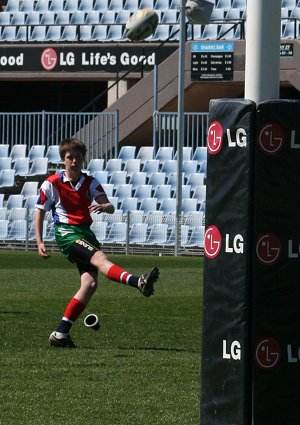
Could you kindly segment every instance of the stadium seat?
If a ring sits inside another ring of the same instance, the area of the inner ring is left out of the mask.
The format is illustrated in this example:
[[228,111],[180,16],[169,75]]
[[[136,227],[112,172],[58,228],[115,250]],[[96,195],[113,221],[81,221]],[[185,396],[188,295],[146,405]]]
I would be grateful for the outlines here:
[[69,25],[65,26],[62,32],[62,33],[60,41],[69,41],[71,42],[78,41],[77,26],[75,25]]
[[81,0],[79,7],[79,9],[77,10],[83,11],[87,13],[93,10],[93,0]]
[[7,169],[9,170],[4,170],[0,171],[0,189],[9,188],[11,188],[15,186],[15,170],[11,169]]
[[127,182],[127,172],[125,171],[114,171],[111,175],[109,179],[109,183],[114,185],[115,189],[118,185],[122,184],[126,184]]
[[136,11],[139,7],[139,0],[125,0],[124,7],[123,5],[123,10],[129,11],[132,12]]
[[27,26],[21,26],[17,28],[16,36],[15,41],[18,42],[26,42],[28,39],[28,31],[29,27]]
[[176,199],[172,198],[166,198],[164,199],[163,199],[160,205],[159,210],[163,211],[166,214],[170,212],[175,212],[176,210]]
[[29,151],[28,156],[31,163],[34,160],[32,159],[44,157],[45,149],[45,145],[32,145],[32,146]]
[[[35,240],[36,239],[34,223],[33,222],[30,226],[28,234],[28,240],[31,241]],[[47,236],[47,228],[48,224],[45,220],[43,223],[43,239],[46,240]]]
[[0,157],[0,171],[3,170],[7,169],[11,169],[12,167],[12,158],[10,157]]
[[204,245],[204,236],[205,230],[204,226],[202,226],[192,230],[191,234],[188,241],[185,245],[187,247],[203,247]]
[[143,172],[135,172],[130,176],[129,181],[129,183],[132,184],[132,187],[134,191],[139,185],[145,185],[146,183],[147,173]]
[[[183,183],[182,188],[182,199],[189,199],[191,196],[191,185],[184,185]],[[174,192],[174,198],[176,195],[176,189]]]
[[96,11],[104,12],[108,10],[108,0],[95,0],[94,6],[93,10],[98,10]]
[[70,13],[69,11],[61,10],[56,13],[55,24],[58,25],[69,25],[70,21]]
[[34,6],[35,0],[23,0],[19,7],[21,11],[23,11],[27,13],[29,13],[34,10]]
[[140,210],[144,211],[145,214],[149,213],[148,212],[157,210],[157,204],[158,202],[156,198],[144,198],[141,203],[139,209]]
[[109,10],[113,10],[118,12],[123,9],[123,0],[110,0],[109,3],[108,11]]
[[170,32],[170,25],[168,24],[159,24],[153,35],[147,38],[148,39],[152,41],[161,41],[166,40],[169,38]]
[[234,39],[235,33],[235,25],[232,23],[228,24],[224,24],[220,26],[219,32],[218,39],[223,40],[229,40]]
[[112,184],[107,183],[106,185],[106,183],[102,183],[101,185],[105,192],[108,198],[109,197],[113,197],[114,187],[114,185]]
[[101,15],[99,11],[95,10],[93,10],[87,14],[85,24],[94,25],[99,24],[100,22]]
[[23,185],[20,194],[22,194],[24,198],[25,199],[32,195],[34,195],[34,196],[38,194],[38,182],[36,181],[25,181]]
[[205,175],[201,173],[192,173],[188,179],[187,180],[186,184],[192,185],[191,186],[192,191],[195,191],[196,187],[204,184]]
[[156,10],[165,11],[169,9],[169,0],[156,0],[155,2],[154,9]]
[[[43,12],[45,13],[42,13],[40,21],[41,25],[53,25],[55,20],[55,12],[46,10],[48,11]],[[46,26],[45,29],[46,30]],[[46,33],[46,31],[44,32]]]
[[105,242],[114,243],[119,243],[123,244],[126,243],[127,227],[127,223],[123,222],[113,222],[111,225],[108,235],[105,241]]
[[43,13],[49,10],[49,6],[50,0],[37,0],[34,10],[37,11],[41,11],[39,12]]
[[281,7],[287,7],[291,9],[295,8],[296,6],[296,0],[282,0]]
[[141,9],[154,9],[154,0],[141,0],[138,8]]
[[235,8],[242,9],[246,9],[246,0],[233,0],[232,2],[232,6],[230,7]]
[[206,175],[207,169],[207,160],[204,160],[200,165],[199,173],[204,173],[202,174]]
[[21,219],[19,220],[13,220],[8,234],[8,239],[11,240],[19,240],[23,241],[26,240],[27,232],[27,222],[25,219]]
[[[187,244],[189,237],[189,230],[190,230],[188,225],[181,225],[180,228],[180,245],[183,246]],[[165,245],[168,246],[174,246],[176,241],[176,231],[175,227],[172,227],[170,234]]]
[[240,20],[241,16],[242,16],[242,12],[240,8],[232,8],[230,9],[229,9],[226,15],[226,20],[228,21],[233,20],[231,21],[236,21]]
[[115,210],[119,209],[118,208],[118,198],[113,196],[108,196],[108,199],[110,203],[114,206]]
[[92,37],[92,33],[93,27],[92,25],[81,25],[80,28],[79,33],[79,37],[80,41],[90,41]]
[[91,224],[91,229],[95,234],[97,239],[101,242],[101,241],[105,241],[107,237],[107,233],[108,223],[104,221],[93,221],[92,226]]
[[50,164],[54,164],[59,165],[57,164],[62,164],[62,161],[60,157],[59,150],[59,145],[52,145],[48,147],[45,157],[48,158],[48,163]]
[[198,203],[201,204],[204,200],[205,202],[206,196],[206,185],[200,185],[195,187],[193,195],[193,198],[197,199]]
[[117,13],[117,16],[115,20],[116,24],[121,24],[126,25],[127,22],[130,16],[130,10],[122,10]]
[[178,8],[180,5],[180,0],[171,0],[170,3],[170,9],[178,9]]
[[35,206],[39,197],[39,195],[28,195],[25,200],[24,207],[27,208],[28,208],[29,212],[30,216],[32,212],[35,212]]
[[145,161],[143,166],[142,167],[142,171],[146,173],[148,178],[149,177],[154,173],[157,173],[159,170],[159,160],[157,159],[151,159]]
[[4,194],[0,194],[0,208],[3,208],[4,206]]
[[148,184],[152,185],[153,190],[155,190],[157,186],[162,185],[164,185],[166,182],[166,174],[163,172],[155,172],[151,174],[148,181]]
[[[7,212],[7,208],[2,206],[0,206],[0,220],[6,220],[7,218],[8,213]],[[2,193],[1,195],[3,195]]]
[[215,7],[221,9],[230,9],[231,7],[232,0],[218,0]]
[[7,210],[10,210],[14,208],[22,208],[23,206],[24,196],[20,194],[10,194],[7,200],[6,206]]
[[5,11],[8,12],[12,13],[16,11],[19,11],[19,0],[8,0],[5,8]]
[[299,24],[296,22],[298,21],[289,21],[291,22],[283,23],[282,25],[282,29],[281,38],[284,39],[294,39],[298,38],[299,30]]
[[197,147],[193,155],[192,159],[198,161],[198,164],[201,164],[202,161],[207,160],[207,148],[205,147]]
[[[107,184],[108,182],[108,172],[106,171],[95,171],[91,173],[92,176],[98,180],[100,184]],[[113,188],[113,185],[112,186]]]
[[130,230],[129,237],[129,242],[132,244],[141,244],[145,243],[147,238],[148,224],[146,223],[134,223],[131,228]]
[[201,211],[205,213],[206,205],[206,201],[203,201],[200,207],[200,211]]
[[177,172],[177,160],[173,159],[171,160],[166,160],[162,163],[160,171],[166,173],[166,178],[168,178],[171,173],[176,172]]
[[162,15],[161,21],[160,21],[161,23],[176,24],[178,21],[179,16],[179,12],[175,9],[169,9],[165,11],[164,11]]
[[35,25],[33,28],[32,32],[29,33],[29,41],[34,42],[41,42],[45,41],[46,35],[46,26],[42,25]]
[[164,216],[163,211],[161,211],[151,210],[145,214],[145,221],[148,225],[150,227],[154,225],[154,224],[158,224],[163,222],[163,218]]
[[40,23],[40,16],[41,16],[40,12],[36,11],[30,11],[27,15],[27,16],[25,21],[26,25],[39,25]]
[[201,39],[206,40],[216,40],[218,37],[218,25],[216,24],[206,24],[204,28],[201,37]]
[[182,170],[185,174],[185,177],[188,178],[192,173],[196,173],[198,168],[198,162],[195,160],[190,160],[186,161],[183,161],[182,166]]
[[129,212],[129,225],[131,225],[135,223],[142,223],[144,220],[144,212],[140,210],[132,210],[130,211]]
[[122,160],[122,163],[124,163],[129,159],[135,159],[136,151],[136,146],[132,146],[126,145],[127,146],[122,146],[118,154],[118,158]]
[[61,28],[63,28],[59,25],[55,25],[49,27],[46,33],[46,41],[60,41],[61,37]]
[[185,222],[191,229],[198,228],[204,225],[203,220],[204,222],[204,213],[201,211],[192,211],[186,215]]
[[8,238],[8,229],[9,221],[4,219],[2,220],[0,220],[0,240],[4,240]]
[[1,34],[0,40],[5,41],[16,41],[16,27],[12,26],[5,26]]
[[102,14],[100,22],[102,24],[110,25],[115,23],[115,20],[116,12],[112,10],[106,10],[108,11],[104,11]]
[[154,159],[159,160],[159,161],[161,165],[167,160],[172,160],[173,158],[173,147],[160,147],[157,152]]
[[0,144],[0,158],[5,157],[9,157],[9,144]]
[[167,241],[168,229],[168,225],[164,223],[160,223],[158,224],[154,224],[151,228],[148,236],[145,242],[145,244],[150,245],[165,245]]
[[[127,198],[131,198],[132,196],[132,185],[130,184],[121,184],[117,186],[114,192],[114,196],[118,197],[120,203],[121,202]],[[121,209],[123,209],[122,207]]]
[[0,26],[9,25],[10,23],[10,12],[1,12],[0,15]]
[[29,173],[30,161],[29,157],[24,157],[26,158],[17,158],[13,166],[13,168],[15,171],[15,176],[24,176],[28,174]]
[[107,41],[119,41],[123,39],[123,26],[121,25],[110,25],[108,30],[107,37]]
[[144,165],[144,163],[148,160],[153,160],[154,158],[154,147],[152,146],[141,146],[136,156],[136,158],[141,160],[141,164]]
[[14,208],[8,209],[8,213],[7,218],[11,223],[14,220],[25,220],[27,215],[27,209],[23,207],[18,207],[20,208],[15,207]]
[[137,210],[138,206],[138,202],[137,198],[133,197],[129,197],[131,198],[124,198],[122,202],[120,204],[120,208],[125,214],[127,211],[136,210]]
[[183,214],[187,214],[193,211],[197,211],[198,202],[196,198],[192,198],[188,199],[183,199],[182,202],[182,212]]
[[170,198],[171,198],[171,185],[167,185],[166,184],[162,185],[158,185],[155,189],[153,195],[158,201],[158,203],[161,203],[163,199]]
[[141,201],[145,198],[151,198],[152,194],[152,186],[148,184],[140,184],[142,185],[138,185],[135,190],[134,195],[137,198],[138,202],[143,202]]
[[[185,161],[191,160],[192,156],[192,147],[190,147],[184,146],[182,149],[182,160]],[[177,159],[178,155],[178,153],[176,150],[174,157],[174,159]]]
[[61,11],[63,11],[64,5],[64,0],[51,0],[50,6],[49,9],[51,11],[53,11],[57,13]]
[[42,178],[47,176],[48,174],[48,158],[44,157],[42,158],[35,158],[32,162],[32,164],[30,168],[29,173],[24,176],[28,177],[37,177]]
[[[171,190],[176,190],[178,182],[177,172],[172,172],[174,173],[170,173],[169,177],[167,179],[167,184],[171,185]],[[185,181],[185,175],[186,174],[182,173],[182,185]]]
[[66,0],[64,4],[64,10],[68,11],[72,13],[75,13],[73,12],[78,11],[78,0]]
[[113,172],[117,171],[121,171],[122,169],[122,161],[120,158],[116,159],[117,158],[111,158],[113,159],[109,159],[106,164],[105,170],[108,171],[109,175],[110,176],[111,176]]
[[129,178],[134,174],[132,173],[136,173],[140,171],[141,162],[140,159],[127,159],[125,162],[124,167],[124,171],[126,171]]
[[70,20],[70,24],[77,25],[81,25],[85,23],[86,15],[85,11],[77,10],[73,12],[71,17]]

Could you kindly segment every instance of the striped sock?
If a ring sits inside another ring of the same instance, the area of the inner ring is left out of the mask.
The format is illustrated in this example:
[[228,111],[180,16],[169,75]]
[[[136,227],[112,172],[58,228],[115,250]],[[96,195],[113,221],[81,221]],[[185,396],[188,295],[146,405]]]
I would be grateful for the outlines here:
[[63,333],[67,333],[69,332],[71,327],[83,311],[85,309],[86,305],[82,303],[82,302],[75,298],[72,298],[67,306],[62,319],[60,323],[56,329],[56,331]]
[[107,278],[116,282],[124,284],[127,284],[134,287],[138,287],[138,283],[139,277],[133,275],[129,273],[120,267],[116,265],[112,265],[107,274]]

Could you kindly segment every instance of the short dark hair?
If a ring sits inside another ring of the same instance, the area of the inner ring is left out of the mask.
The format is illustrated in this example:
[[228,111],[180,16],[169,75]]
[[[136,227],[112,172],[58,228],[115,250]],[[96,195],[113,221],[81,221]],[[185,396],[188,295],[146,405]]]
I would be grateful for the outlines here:
[[84,143],[80,140],[75,138],[69,138],[65,139],[60,142],[59,151],[61,159],[64,160],[67,151],[73,150],[82,154],[83,158],[85,158],[86,152],[86,147]]

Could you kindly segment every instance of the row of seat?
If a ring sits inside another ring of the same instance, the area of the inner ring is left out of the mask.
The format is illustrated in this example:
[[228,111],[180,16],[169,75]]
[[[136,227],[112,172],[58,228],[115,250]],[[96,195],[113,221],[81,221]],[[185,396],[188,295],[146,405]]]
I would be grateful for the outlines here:
[[[164,223],[155,224],[149,227],[147,223],[134,223],[130,229],[128,242],[131,244],[144,245],[175,246],[175,227],[169,229],[168,224]],[[18,219],[11,222],[8,220],[0,220],[0,240],[4,241],[6,240],[31,241],[35,240],[34,224],[32,223],[29,229],[27,221],[23,219]],[[125,244],[127,241],[127,223],[123,222],[114,222],[109,228],[107,222],[95,222],[92,227],[100,243],[110,243]],[[184,247],[203,247],[204,235],[204,226],[193,228],[185,224],[181,226],[181,245]],[[54,241],[54,236],[53,225],[49,230],[45,224],[43,235],[45,241]]]

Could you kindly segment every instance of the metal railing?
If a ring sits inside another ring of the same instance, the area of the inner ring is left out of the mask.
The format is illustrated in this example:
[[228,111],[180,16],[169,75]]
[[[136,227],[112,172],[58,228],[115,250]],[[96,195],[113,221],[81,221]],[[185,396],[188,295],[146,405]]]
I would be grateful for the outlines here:
[[118,153],[118,112],[101,113],[89,112],[51,112],[41,111],[43,112],[21,113],[2,113],[0,117],[0,144],[8,143],[11,147],[16,144],[27,144],[28,150],[34,145],[45,145],[47,149],[50,145],[58,145],[61,140],[68,137],[77,137],[84,141],[87,147],[87,161],[93,158],[102,157],[108,159]]

